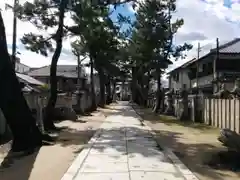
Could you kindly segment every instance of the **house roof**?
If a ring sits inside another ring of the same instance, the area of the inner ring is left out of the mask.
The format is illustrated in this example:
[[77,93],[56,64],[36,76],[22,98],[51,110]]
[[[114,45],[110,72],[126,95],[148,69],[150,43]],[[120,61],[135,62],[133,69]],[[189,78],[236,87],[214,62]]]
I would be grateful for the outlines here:
[[[235,38],[234,40],[230,41],[219,46],[219,53],[230,54],[235,54],[240,53],[240,38]],[[201,61],[202,60],[208,56],[214,53],[216,53],[217,48],[213,48],[215,49],[211,49],[209,53],[206,54],[198,59],[195,58],[174,69],[167,73],[168,74],[170,74],[174,72],[183,68],[185,68],[197,61]]]
[[[78,77],[77,70],[77,65],[58,65],[57,68],[57,76],[71,78],[76,78]],[[40,68],[27,72],[29,73],[26,73],[30,76],[37,77],[43,77],[50,76],[50,66],[45,66]],[[81,68],[81,76],[82,78],[85,77],[85,73],[86,75],[84,68]]]
[[[240,53],[240,38],[235,38],[235,39],[231,41],[219,46],[219,53]],[[213,49],[211,49],[210,52],[214,52],[213,51],[215,52],[217,49],[215,48]]]
[[198,59],[194,58],[190,60],[176,68],[168,72],[167,74],[169,74],[181,69],[184,68],[190,64],[196,61]]
[[44,85],[44,83],[42,83],[42,82],[35,79],[34,78],[24,74],[18,73],[16,73],[17,77],[24,82],[28,84],[40,86]]

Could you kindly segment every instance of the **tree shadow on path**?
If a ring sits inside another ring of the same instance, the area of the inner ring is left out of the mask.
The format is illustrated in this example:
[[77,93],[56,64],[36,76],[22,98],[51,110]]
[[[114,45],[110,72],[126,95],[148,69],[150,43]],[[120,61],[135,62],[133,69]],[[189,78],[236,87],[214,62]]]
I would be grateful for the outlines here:
[[[226,152],[226,148],[219,143],[217,139],[217,134],[219,133],[219,129],[218,129],[202,124],[187,122],[182,122],[177,120],[173,117],[166,117],[170,119],[161,119],[167,116],[162,116],[151,113],[150,111],[143,108],[139,108],[138,106],[134,106],[134,108],[141,116],[148,125],[153,129],[156,134],[156,139],[162,146],[171,148],[174,152],[187,167],[199,177],[199,179],[207,180],[220,179],[218,180],[233,179],[240,179],[240,173],[236,173],[236,168],[234,172],[231,168],[233,165],[228,166],[223,166],[216,168],[218,169],[209,166],[209,162],[216,161],[217,156],[219,153]],[[222,163],[226,163],[226,161],[219,159]]]
[[0,168],[0,179],[3,180],[19,180],[21,177],[21,180],[28,180],[30,177],[34,164],[39,152],[39,148],[33,152],[24,154],[14,153],[8,152],[8,154],[6,155],[1,163]]

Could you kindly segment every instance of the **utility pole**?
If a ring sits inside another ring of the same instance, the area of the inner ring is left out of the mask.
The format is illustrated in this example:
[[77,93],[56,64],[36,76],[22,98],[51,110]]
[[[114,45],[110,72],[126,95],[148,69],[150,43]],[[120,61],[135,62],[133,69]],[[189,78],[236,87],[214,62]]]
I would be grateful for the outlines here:
[[81,71],[80,67],[81,69],[80,64],[80,54],[78,54],[77,57],[77,69],[78,77],[77,75],[78,79],[78,82],[77,83],[80,89],[80,78],[81,72],[79,71]]
[[12,9],[13,13],[13,32],[12,47],[12,58],[11,56],[12,64],[15,71],[16,55],[16,46],[17,30],[17,9],[19,2],[19,0],[14,0],[14,2],[13,6],[9,5],[10,4],[5,4],[5,10],[10,9],[8,8]]
[[16,33],[17,29],[17,19],[16,14],[17,16],[17,11],[16,11],[18,3],[19,3],[18,0],[14,0],[13,11],[13,33],[12,48],[12,64],[15,71],[16,59],[16,45],[17,31]]
[[[219,40],[220,39],[216,38],[216,58],[214,58],[213,63],[213,80],[215,81],[217,77],[216,66],[216,61],[220,60],[219,59]],[[215,91],[219,91],[219,87],[217,83],[216,86],[217,84],[216,88],[217,90]],[[214,87],[213,90],[214,92]]]
[[199,74],[199,61],[201,49],[200,44],[198,41],[197,54],[197,60],[196,67],[197,65],[196,76],[196,81],[197,95],[199,92],[198,93],[199,84],[199,76],[198,78]]

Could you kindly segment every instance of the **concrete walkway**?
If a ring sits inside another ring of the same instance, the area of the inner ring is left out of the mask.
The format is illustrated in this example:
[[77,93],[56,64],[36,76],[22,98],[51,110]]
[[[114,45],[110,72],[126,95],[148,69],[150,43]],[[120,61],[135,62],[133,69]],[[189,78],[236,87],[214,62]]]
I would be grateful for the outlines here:
[[61,180],[187,180],[196,180],[196,177],[183,165],[185,171],[180,170],[182,165],[179,161],[175,161],[179,164],[173,164],[171,160],[160,150],[151,133],[149,128],[141,125],[140,118],[127,102],[120,102],[119,105],[113,106],[113,111],[111,115],[106,118],[100,129],[89,142],[87,147],[81,152]]

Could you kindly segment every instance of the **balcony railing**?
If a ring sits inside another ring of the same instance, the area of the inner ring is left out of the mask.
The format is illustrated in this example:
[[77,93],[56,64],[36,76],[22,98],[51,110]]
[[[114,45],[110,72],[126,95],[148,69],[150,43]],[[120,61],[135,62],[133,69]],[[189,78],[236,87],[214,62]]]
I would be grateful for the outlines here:
[[213,75],[207,75],[209,76],[199,77],[198,80],[196,78],[192,80],[191,81],[191,87],[194,88],[198,86],[198,87],[205,86],[207,85],[212,84],[213,79]]

